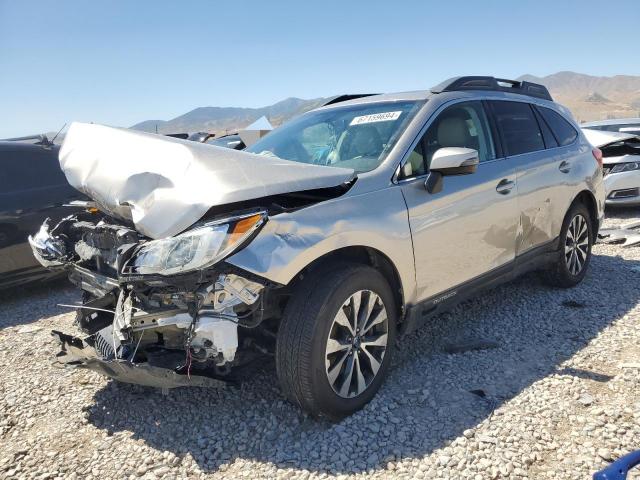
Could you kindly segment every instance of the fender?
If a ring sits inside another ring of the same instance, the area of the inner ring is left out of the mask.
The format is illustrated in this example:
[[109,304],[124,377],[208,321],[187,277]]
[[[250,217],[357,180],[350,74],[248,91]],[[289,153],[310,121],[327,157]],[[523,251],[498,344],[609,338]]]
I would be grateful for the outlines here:
[[255,239],[242,250],[225,260],[230,264],[280,284],[289,284],[296,275],[315,260],[337,249],[357,246],[368,247],[378,250],[388,257],[397,269],[407,304],[412,302],[416,294],[416,284],[413,248],[406,207],[400,190],[392,186],[388,188],[356,195],[347,195],[298,210],[271,217]]

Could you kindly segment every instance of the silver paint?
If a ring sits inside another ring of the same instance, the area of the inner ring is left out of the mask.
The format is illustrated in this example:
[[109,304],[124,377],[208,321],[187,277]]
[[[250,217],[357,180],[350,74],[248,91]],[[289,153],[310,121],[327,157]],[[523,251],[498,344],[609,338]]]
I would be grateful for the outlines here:
[[[445,108],[458,102],[472,100],[497,100],[524,101],[554,109],[579,129],[567,109],[552,102],[501,92],[454,92],[432,95],[428,92],[410,92],[399,94],[367,97],[345,103],[371,103],[379,101],[427,100],[384,161],[376,170],[360,175],[354,187],[341,197],[293,212],[274,216],[251,244],[227,260],[231,264],[286,285],[311,262],[339,248],[357,246],[374,248],[389,258],[397,269],[401,280],[405,304],[411,305],[438,294],[511,261],[518,255],[558,237],[569,205],[584,190],[594,194],[600,224],[604,216],[604,192],[601,172],[591,153],[591,147],[582,134],[569,146],[481,163],[474,174],[444,177],[443,192],[430,195],[424,188],[424,176],[402,181],[396,181],[397,172],[435,117]],[[512,192],[506,196],[495,190],[503,179],[512,183]],[[564,174],[558,169],[562,160],[570,160],[573,165],[569,173]]]
[[[601,173],[591,153],[591,147],[582,133],[573,145],[520,156],[503,158],[481,163],[476,172],[468,175],[445,176],[441,193],[429,194],[423,186],[424,176],[402,181],[397,181],[397,173],[418,140],[440,111],[460,101],[491,100],[525,101],[554,109],[577,126],[566,109],[552,102],[501,92],[450,92],[434,95],[428,92],[410,92],[398,94],[367,97],[339,105],[413,100],[425,102],[380,166],[371,172],[360,174],[352,188],[340,197],[316,203],[294,211],[272,215],[252,242],[226,260],[230,264],[280,284],[287,284],[308,265],[326,255],[344,247],[368,247],[387,257],[398,271],[405,305],[410,305],[451,289],[464,282],[510,262],[519,254],[558,237],[564,216],[570,204],[581,191],[590,191],[596,199],[599,222],[603,218],[604,192]],[[159,142],[181,152],[185,151],[205,167],[208,188],[216,193],[206,195],[206,202],[193,202],[193,193],[174,186],[174,177],[168,189],[137,182],[151,198],[168,192],[171,202],[179,205],[181,212],[191,212],[187,219],[165,218],[160,229],[157,216],[148,224],[155,236],[176,233],[198,220],[206,205],[221,205],[241,199],[257,198],[269,194],[335,185],[353,177],[352,171],[296,163],[227,150],[221,152],[213,146],[192,145],[175,139],[167,140],[151,135],[117,130],[117,136],[133,136],[144,144]],[[122,208],[115,195],[108,195],[110,188],[100,189],[99,181],[86,188],[115,211]],[[83,177],[74,173],[88,171],[75,165],[66,172],[82,186]],[[117,185],[124,188],[129,178],[119,173]],[[569,173],[559,171],[562,161],[571,162]],[[206,189],[198,179],[188,190]],[[97,155],[96,147],[87,147],[87,152]]]
[[133,221],[138,231],[154,239],[176,235],[196,222],[212,207],[276,194],[335,186],[354,178],[354,170],[339,168],[310,165],[164,136],[124,129],[91,124],[72,123],[60,151],[60,164],[70,184],[96,201],[101,209],[117,217]]

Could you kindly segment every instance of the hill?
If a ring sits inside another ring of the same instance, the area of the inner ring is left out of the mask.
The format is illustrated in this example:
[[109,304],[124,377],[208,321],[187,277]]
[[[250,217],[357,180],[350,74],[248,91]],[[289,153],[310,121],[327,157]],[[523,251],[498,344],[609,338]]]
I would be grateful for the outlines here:
[[266,116],[274,127],[293,117],[321,105],[326,100],[322,98],[307,100],[291,97],[269,106],[257,108],[223,107],[200,107],[167,121],[149,120],[138,123],[130,128],[143,131],[156,132],[156,126],[159,133],[172,133],[206,131],[219,134],[234,131],[243,128],[261,117]]
[[640,76],[618,75],[610,77],[604,77],[592,76],[568,71],[564,71],[543,77],[538,77],[531,75],[523,75],[517,80],[525,80],[543,84],[549,89],[554,99],[569,108],[579,122],[611,118],[630,117],[640,116]]
[[[548,87],[554,99],[570,108],[578,122],[611,118],[640,116],[640,76],[618,75],[610,77],[601,77],[566,71],[542,77],[523,75],[517,80],[525,80],[543,84]],[[162,133],[174,133],[206,131],[218,134],[237,131],[265,115],[273,125],[277,126],[297,115],[321,105],[327,98],[318,98],[308,100],[292,97],[268,106],[257,108],[221,107],[210,106],[196,108],[171,120],[146,120],[130,127],[137,130]]]

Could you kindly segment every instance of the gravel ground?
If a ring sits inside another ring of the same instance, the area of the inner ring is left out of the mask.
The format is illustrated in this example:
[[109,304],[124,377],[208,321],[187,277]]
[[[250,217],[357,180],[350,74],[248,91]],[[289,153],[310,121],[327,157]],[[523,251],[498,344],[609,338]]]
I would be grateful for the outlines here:
[[[150,478],[306,478],[353,477],[450,479],[523,478],[583,479],[630,450],[640,448],[640,334],[637,329],[640,316],[640,248],[597,245],[588,276],[579,287],[569,290],[548,289],[533,275],[494,290],[443,315],[402,343],[389,379],[379,394],[364,410],[338,424],[314,421],[281,399],[272,367],[251,374],[241,385],[214,390],[181,389],[164,396],[157,390],[115,383],[91,372],[52,368],[51,355],[57,349],[49,333],[50,329],[71,329],[72,315],[55,304],[79,302],[79,293],[64,284],[0,293],[0,478]],[[479,340],[494,344],[494,348],[450,354],[449,346]],[[637,217],[637,211],[612,211],[609,225]]]

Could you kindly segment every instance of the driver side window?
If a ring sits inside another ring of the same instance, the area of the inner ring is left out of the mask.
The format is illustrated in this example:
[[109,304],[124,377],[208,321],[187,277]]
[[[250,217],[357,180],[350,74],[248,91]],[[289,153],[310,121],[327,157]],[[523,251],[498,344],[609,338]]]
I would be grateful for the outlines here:
[[456,104],[442,111],[429,127],[422,138],[408,158],[402,169],[402,179],[423,175],[428,171],[428,167],[434,154],[438,149],[446,147],[461,147],[470,148],[478,151],[480,162],[491,160],[496,158],[494,145],[487,117],[481,102],[477,101],[471,101]]

